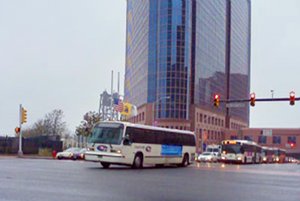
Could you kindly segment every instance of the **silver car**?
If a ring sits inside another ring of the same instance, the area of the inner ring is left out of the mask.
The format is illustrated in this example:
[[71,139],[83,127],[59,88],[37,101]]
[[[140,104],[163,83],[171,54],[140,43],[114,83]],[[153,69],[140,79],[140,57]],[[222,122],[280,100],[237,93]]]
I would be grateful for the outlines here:
[[69,148],[63,151],[64,152],[59,152],[56,154],[56,158],[59,159],[71,159],[76,160],[80,158],[80,154],[81,148],[74,147],[70,147],[72,148]]
[[201,162],[216,162],[218,161],[218,157],[216,153],[212,152],[204,152],[198,156],[198,161]]

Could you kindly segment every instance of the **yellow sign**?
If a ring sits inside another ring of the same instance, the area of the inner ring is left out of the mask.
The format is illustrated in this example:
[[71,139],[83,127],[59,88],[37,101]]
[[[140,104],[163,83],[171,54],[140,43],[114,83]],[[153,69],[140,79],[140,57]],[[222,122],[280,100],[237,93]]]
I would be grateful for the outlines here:
[[121,115],[123,115],[129,117],[136,116],[137,114],[137,107],[134,105],[130,103],[126,102],[124,102],[123,107],[123,112],[122,110]]
[[125,116],[130,116],[131,114],[132,108],[132,104],[125,102],[124,101],[123,109],[124,110],[120,113]]

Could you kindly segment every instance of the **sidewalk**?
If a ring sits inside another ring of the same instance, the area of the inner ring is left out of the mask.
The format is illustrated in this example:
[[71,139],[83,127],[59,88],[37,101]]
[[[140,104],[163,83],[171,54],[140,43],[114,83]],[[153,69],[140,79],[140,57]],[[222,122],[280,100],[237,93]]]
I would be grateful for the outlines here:
[[3,158],[18,158],[33,159],[50,159],[54,160],[55,159],[51,156],[42,156],[35,154],[23,154],[23,156],[19,156],[16,154],[0,154],[0,159]]

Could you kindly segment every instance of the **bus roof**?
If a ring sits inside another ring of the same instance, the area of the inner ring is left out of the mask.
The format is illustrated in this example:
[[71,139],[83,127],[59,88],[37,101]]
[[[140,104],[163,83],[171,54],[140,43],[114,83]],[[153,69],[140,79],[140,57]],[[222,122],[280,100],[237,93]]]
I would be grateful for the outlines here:
[[222,144],[239,144],[237,143],[241,144],[245,144],[254,145],[261,146],[259,145],[255,142],[246,140],[224,140],[223,139]]
[[263,146],[262,148],[266,150],[278,150],[286,152],[286,150],[281,148],[275,147],[269,147]]
[[146,125],[139,124],[135,124],[127,122],[117,121],[101,121],[103,122],[99,122],[96,124],[107,123],[121,124],[125,126],[129,126],[138,128],[142,128],[146,129],[155,130],[173,132],[184,134],[189,134],[194,135],[194,132],[186,130],[173,129],[158,127]]

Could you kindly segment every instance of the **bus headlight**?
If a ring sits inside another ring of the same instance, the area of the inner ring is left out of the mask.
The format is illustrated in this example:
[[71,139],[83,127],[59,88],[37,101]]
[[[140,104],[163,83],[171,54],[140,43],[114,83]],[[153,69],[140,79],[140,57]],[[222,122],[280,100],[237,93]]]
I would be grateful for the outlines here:
[[113,153],[116,153],[121,154],[123,152],[121,150],[111,149],[112,154]]
[[225,160],[225,157],[223,156],[220,158],[223,160]]
[[241,157],[237,157],[237,160],[242,160],[242,158]]

